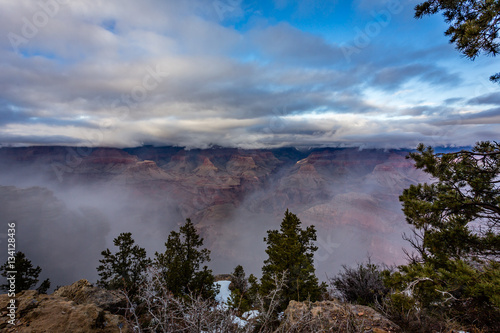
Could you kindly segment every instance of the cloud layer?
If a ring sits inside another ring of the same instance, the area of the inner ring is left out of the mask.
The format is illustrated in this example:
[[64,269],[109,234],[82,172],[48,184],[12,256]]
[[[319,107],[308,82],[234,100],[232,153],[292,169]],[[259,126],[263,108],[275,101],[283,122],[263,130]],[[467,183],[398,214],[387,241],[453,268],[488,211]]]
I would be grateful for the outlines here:
[[412,18],[415,1],[373,1],[331,2],[309,1],[305,5],[283,0],[266,3],[236,0],[197,1],[66,0],[16,1],[0,0],[0,29],[5,37],[0,39],[0,143],[8,145],[59,144],[95,146],[135,146],[145,144],[205,147],[212,145],[249,147],[362,145],[372,147],[413,147],[419,142],[435,145],[469,145],[479,140],[495,140],[499,130],[500,100],[497,87],[486,80],[494,70],[492,57],[473,63],[462,59],[442,34],[445,28],[440,17],[417,21]]

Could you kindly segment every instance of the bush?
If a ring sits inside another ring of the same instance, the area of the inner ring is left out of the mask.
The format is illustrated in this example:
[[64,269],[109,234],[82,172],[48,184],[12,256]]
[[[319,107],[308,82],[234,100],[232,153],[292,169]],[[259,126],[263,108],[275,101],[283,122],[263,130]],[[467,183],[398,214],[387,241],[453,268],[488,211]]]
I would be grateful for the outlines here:
[[454,330],[473,331],[479,328],[486,332],[498,332],[500,328],[497,319],[500,315],[499,305],[500,281],[500,264],[492,263],[485,265],[475,265],[462,261],[448,261],[447,265],[437,268],[433,263],[412,263],[408,265],[399,267],[398,271],[390,273],[384,271],[384,282],[393,291],[377,306],[384,314],[408,332],[420,332],[422,327],[427,327],[426,331],[447,331]]
[[355,268],[348,267],[345,265],[342,266],[343,270],[336,276],[330,279],[330,283],[334,291],[334,294],[338,295],[344,301],[364,305],[372,305],[381,300],[389,291],[384,284],[379,266],[372,263],[369,258],[367,263],[358,264]]
[[158,268],[150,267],[143,284],[140,286],[138,294],[135,300],[139,305],[134,304],[128,297],[128,309],[127,316],[129,324],[133,327],[135,332],[142,333],[152,333],[181,332],[192,333],[207,332],[234,333],[243,331],[234,321],[234,312],[223,308],[218,305],[214,299],[201,297],[202,295],[189,294],[182,297],[177,297],[173,294],[165,283],[162,272]]

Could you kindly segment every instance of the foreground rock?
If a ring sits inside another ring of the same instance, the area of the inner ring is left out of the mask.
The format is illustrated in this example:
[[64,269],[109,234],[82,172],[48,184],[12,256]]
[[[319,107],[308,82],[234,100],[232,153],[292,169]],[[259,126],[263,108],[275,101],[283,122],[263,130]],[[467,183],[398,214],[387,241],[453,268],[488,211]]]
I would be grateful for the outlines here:
[[[123,316],[112,314],[95,304],[91,302],[92,297],[99,295],[96,299],[105,303],[103,299],[114,299],[113,295],[108,297],[104,296],[105,291],[98,292],[94,291],[86,294],[85,290],[89,291],[91,287],[80,281],[71,286],[65,287],[66,291],[58,294],[69,294],[68,288],[75,292],[72,296],[81,299],[79,303],[55,293],[51,295],[41,294],[33,290],[26,291],[16,294],[17,304],[15,326],[10,324],[7,310],[10,300],[7,294],[0,295],[0,332],[15,332],[26,333],[30,332],[45,333],[63,332],[82,333],[117,333],[121,332],[126,333],[132,332]],[[77,283],[81,288],[77,289]]]
[[343,303],[337,301],[309,302],[301,302],[291,301],[288,306],[284,314],[284,319],[278,332],[304,332],[308,331],[321,332],[356,332],[385,333],[400,332],[398,326],[393,323],[370,307]]
[[56,296],[65,297],[73,301],[78,304],[94,304],[104,310],[116,314],[123,314],[123,311],[127,304],[126,299],[120,292],[112,290],[106,290],[92,286],[87,280],[83,279],[76,282],[69,286],[62,287],[55,291],[53,295]]

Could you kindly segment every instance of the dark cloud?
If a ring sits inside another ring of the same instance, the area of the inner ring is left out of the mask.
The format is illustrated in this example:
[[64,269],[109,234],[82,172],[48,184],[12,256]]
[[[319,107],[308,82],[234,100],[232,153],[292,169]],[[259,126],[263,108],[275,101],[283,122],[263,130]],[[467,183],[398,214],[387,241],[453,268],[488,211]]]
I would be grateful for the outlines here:
[[275,62],[279,64],[287,64],[305,66],[330,66],[345,60],[342,52],[340,48],[336,46],[327,44],[324,39],[297,29],[285,23],[282,23],[277,25],[254,31],[250,35],[251,39],[264,58],[270,58]]
[[81,140],[69,136],[57,135],[21,135],[11,134],[13,135],[5,134],[0,134],[0,142],[5,145],[14,146],[21,145],[19,146],[30,145],[42,145],[40,144],[53,145],[61,144],[68,145],[75,145],[83,143]]
[[468,115],[464,116],[461,117],[462,122],[465,124],[500,124],[500,108],[494,108],[488,110]]
[[500,92],[494,92],[496,93],[491,93],[482,95],[468,100],[468,104],[476,105],[491,104],[496,105],[500,105]]
[[426,65],[422,64],[412,64],[401,66],[384,68],[375,73],[371,84],[386,90],[392,90],[399,89],[404,84],[413,79],[415,79],[435,85],[447,85],[456,84],[460,82],[459,76],[441,68],[438,68],[429,64]]

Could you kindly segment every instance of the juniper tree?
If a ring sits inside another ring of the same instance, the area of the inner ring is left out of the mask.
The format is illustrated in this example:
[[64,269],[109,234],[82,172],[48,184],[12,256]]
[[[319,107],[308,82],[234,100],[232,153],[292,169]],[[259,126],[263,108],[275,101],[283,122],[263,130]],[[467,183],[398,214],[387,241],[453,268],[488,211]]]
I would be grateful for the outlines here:
[[211,270],[206,266],[201,267],[202,264],[210,261],[210,251],[207,249],[199,249],[203,244],[203,239],[198,234],[196,229],[190,219],[187,219],[185,224],[181,226],[179,232],[173,231],[169,234],[167,241],[165,244],[166,249],[164,253],[160,253],[156,252],[154,264],[161,272],[167,288],[171,292],[176,296],[184,296],[192,293],[207,298],[215,297],[214,278]]
[[[38,278],[42,270],[39,266],[33,267],[33,265],[23,252],[19,251],[13,255],[14,260],[9,261],[9,260],[0,267],[1,275],[6,278],[15,277],[14,283],[13,284],[15,293],[30,289],[36,285],[39,280]],[[46,278],[39,287],[41,293],[45,293],[50,287],[50,280]],[[11,288],[10,280],[7,280],[7,283],[0,285],[0,289],[10,292],[10,286]]]
[[301,227],[301,221],[297,216],[287,210],[280,226],[280,230],[269,230],[264,240],[267,244],[266,254],[269,256],[264,262],[260,287],[260,292],[265,295],[271,290],[276,288],[274,276],[286,272],[286,277],[285,284],[282,291],[282,300],[278,310],[284,310],[288,304],[290,300],[303,301],[307,300],[314,301],[318,300],[322,293],[322,288],[318,283],[313,262],[314,253],[318,248],[313,244],[316,239],[316,231],[314,226],[309,226],[303,230]]
[[114,246],[119,248],[117,252],[112,254],[108,248],[100,253],[104,257],[98,261],[102,264],[97,267],[100,278],[97,282],[98,286],[109,289],[122,289],[126,291],[131,295],[135,295],[138,290],[139,285],[146,271],[147,267],[151,264],[151,260],[147,257],[146,250],[136,245],[130,232],[122,233],[113,240]]

